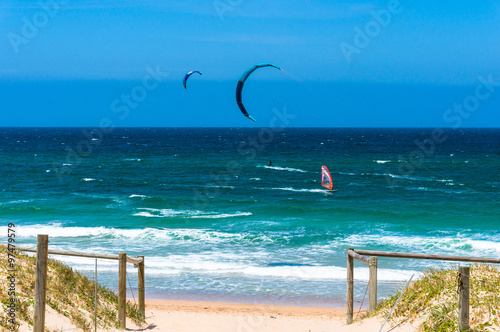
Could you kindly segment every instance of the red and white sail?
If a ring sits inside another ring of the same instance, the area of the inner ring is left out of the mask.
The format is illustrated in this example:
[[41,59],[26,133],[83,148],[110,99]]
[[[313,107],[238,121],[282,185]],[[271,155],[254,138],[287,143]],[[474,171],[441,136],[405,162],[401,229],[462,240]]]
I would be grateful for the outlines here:
[[321,181],[322,186],[328,189],[332,190],[333,186],[332,179],[329,171],[327,167],[323,165],[321,169],[322,170],[322,174]]

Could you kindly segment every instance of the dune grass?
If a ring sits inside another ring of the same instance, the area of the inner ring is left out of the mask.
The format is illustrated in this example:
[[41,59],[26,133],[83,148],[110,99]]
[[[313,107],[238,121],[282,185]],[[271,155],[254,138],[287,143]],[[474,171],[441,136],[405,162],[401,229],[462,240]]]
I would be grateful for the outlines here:
[[[391,327],[406,322],[420,322],[420,331],[440,331],[445,332],[458,331],[458,295],[457,291],[458,281],[458,267],[454,270],[431,269],[424,272],[422,278],[412,282],[404,293],[394,310],[389,320]],[[500,331],[500,271],[496,266],[481,264],[475,264],[471,266],[470,279],[470,331]],[[400,294],[401,291],[379,304],[373,315],[386,317]]]
[[[84,275],[57,260],[49,259],[46,298],[46,304],[61,314],[69,318],[74,325],[86,331],[93,331],[94,319],[95,283]],[[21,320],[33,325],[34,292],[35,282],[36,258],[17,252],[16,257],[16,321]],[[98,283],[98,305],[97,320],[99,328],[119,328],[117,307],[118,299],[116,294]],[[8,323],[7,308],[10,299],[6,291],[7,287],[0,287],[0,301],[3,305],[0,309],[0,327],[12,329],[12,325]],[[7,285],[7,251],[0,247],[0,284]],[[141,321],[140,313],[136,305],[127,303],[127,318],[137,323]]]

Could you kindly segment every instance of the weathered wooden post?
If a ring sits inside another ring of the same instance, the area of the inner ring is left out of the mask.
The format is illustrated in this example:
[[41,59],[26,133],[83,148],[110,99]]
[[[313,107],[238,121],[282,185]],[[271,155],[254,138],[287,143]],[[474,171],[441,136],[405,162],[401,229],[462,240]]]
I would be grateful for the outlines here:
[[120,327],[124,329],[126,328],[126,269],[127,257],[126,253],[121,252],[123,253],[119,253],[119,272],[118,295],[118,318],[120,323]]
[[142,255],[137,257],[142,258],[142,260],[138,265],[138,292],[139,310],[142,320],[145,320],[145,283],[144,266],[145,268],[144,261],[144,255],[143,257]]
[[377,304],[377,257],[372,255],[369,259],[369,312],[371,313],[375,311]]
[[349,255],[349,251],[354,249],[348,247],[347,252],[347,305],[346,324],[351,324],[353,319],[353,279],[354,261],[353,257]]
[[44,332],[45,328],[45,314],[46,292],[47,271],[48,251],[48,235],[37,235],[37,248],[36,265],[35,288],[34,318],[33,325],[33,332]]
[[469,285],[470,271],[470,267],[459,267],[459,295],[458,318],[458,327],[459,331],[465,331],[469,329]]
[[97,257],[95,260],[95,273],[94,277],[95,287],[94,302],[95,300],[94,311],[94,328],[95,332],[97,332],[97,309],[98,295],[98,291],[97,272]]

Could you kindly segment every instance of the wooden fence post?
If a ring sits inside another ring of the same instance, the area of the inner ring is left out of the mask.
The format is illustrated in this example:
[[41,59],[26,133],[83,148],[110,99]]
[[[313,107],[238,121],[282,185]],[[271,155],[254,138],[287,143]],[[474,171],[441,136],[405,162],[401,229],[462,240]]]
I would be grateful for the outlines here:
[[121,252],[123,253],[119,253],[119,272],[118,295],[118,318],[120,323],[120,327],[124,329],[126,328],[126,269],[127,257],[126,253]]
[[144,261],[144,255],[137,256],[143,259],[142,260],[138,265],[138,292],[139,310],[141,317],[144,322],[145,318],[145,283],[144,266],[145,268]]
[[45,329],[45,314],[46,292],[47,271],[48,251],[48,235],[37,235],[37,252],[36,265],[35,288],[34,318],[33,327],[33,332],[43,332]]
[[348,248],[347,251],[347,306],[347,312],[346,323],[347,325],[352,323],[353,317],[353,279],[354,261],[353,257],[349,255],[349,250],[353,250],[352,248]]
[[469,330],[469,285],[470,271],[470,267],[459,267],[459,294],[458,317],[458,327],[459,331]]
[[375,311],[377,304],[377,257],[372,255],[369,259],[369,312],[371,313]]

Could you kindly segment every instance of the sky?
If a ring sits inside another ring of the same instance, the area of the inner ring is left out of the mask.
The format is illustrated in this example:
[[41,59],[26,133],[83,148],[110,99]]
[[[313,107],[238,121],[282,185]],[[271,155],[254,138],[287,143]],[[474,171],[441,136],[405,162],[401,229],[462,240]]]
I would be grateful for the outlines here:
[[[498,127],[500,123],[500,28],[500,2],[488,0],[478,2],[466,1],[393,0],[383,1],[299,1],[211,0],[207,1],[171,0],[88,0],[1,0],[0,9],[0,126],[97,126],[105,119],[110,119],[117,126],[209,127],[213,126],[234,127],[268,126],[278,112],[291,114],[286,124],[292,127]],[[248,67],[261,62],[275,63],[284,69],[263,68],[255,72],[246,83],[243,98],[246,108],[259,122],[253,123],[241,115],[235,101],[234,92],[238,78]],[[204,75],[191,77],[185,91],[181,80],[188,70],[200,70]]]

